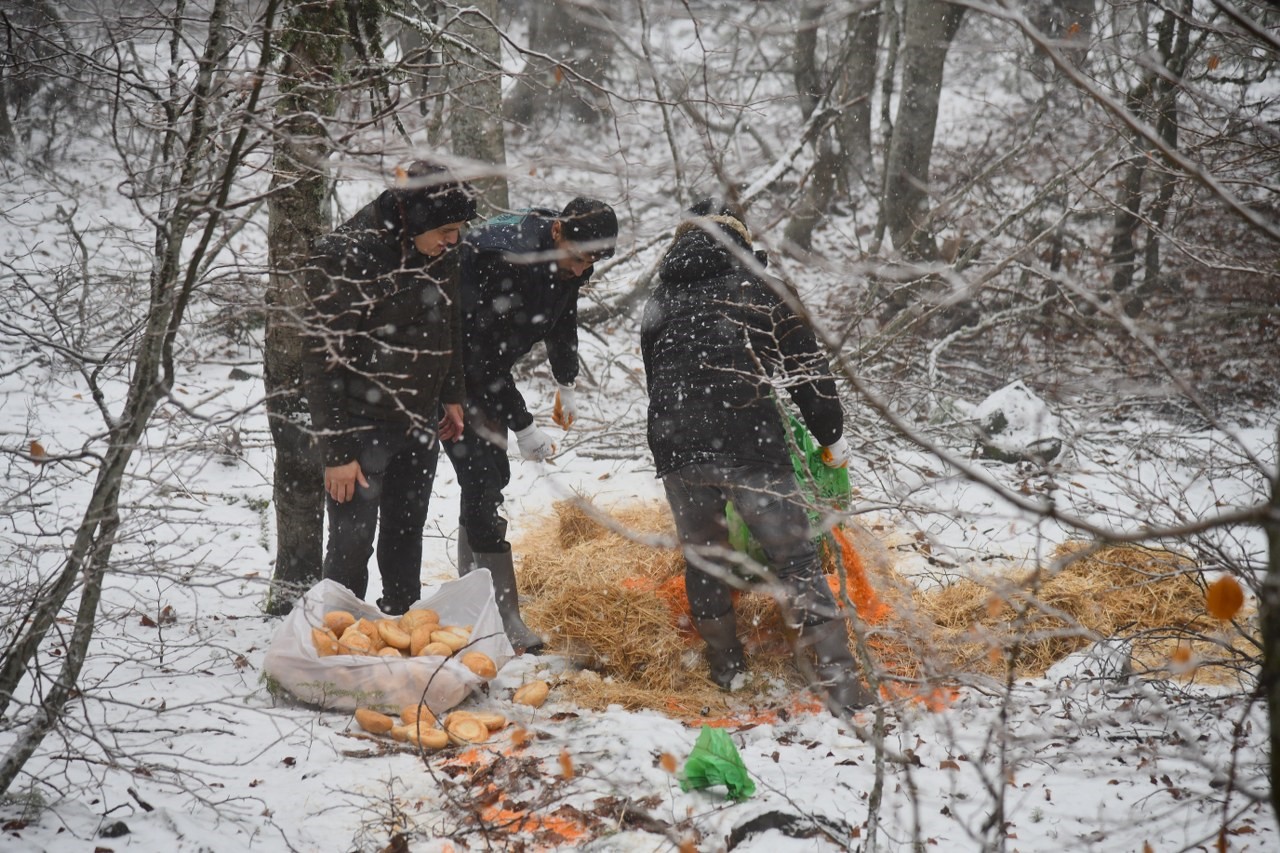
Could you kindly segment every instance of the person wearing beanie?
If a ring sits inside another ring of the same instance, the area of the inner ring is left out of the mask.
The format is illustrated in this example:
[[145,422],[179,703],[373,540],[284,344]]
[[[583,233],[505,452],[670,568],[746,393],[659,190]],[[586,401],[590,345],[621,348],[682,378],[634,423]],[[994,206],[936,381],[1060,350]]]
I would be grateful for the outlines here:
[[569,202],[560,212],[541,208],[495,217],[469,233],[459,250],[464,364],[467,396],[465,429],[457,440],[445,443],[462,492],[457,550],[460,576],[479,566],[491,571],[498,605],[509,640],[518,652],[540,653],[544,640],[521,620],[511,547],[506,538],[507,521],[499,514],[509,480],[508,431],[514,432],[519,453],[527,461],[547,461],[556,452],[552,438],[537,426],[513,378],[513,367],[540,341],[544,342],[551,371],[557,385],[552,421],[567,431],[576,417],[574,384],[578,371],[576,306],[580,288],[590,280],[596,262],[613,255],[619,227],[613,208],[601,201],[579,197]]
[[790,457],[787,434],[775,388],[786,390],[812,435],[824,446],[823,461],[834,468],[847,464],[848,452],[843,433],[843,413],[829,365],[811,328],[784,302],[782,285],[763,278],[764,253],[753,251],[752,236],[739,209],[706,199],[691,209],[658,267],[658,281],[642,315],[641,346],[649,397],[648,442],[663,483],[686,559],[685,584],[695,626],[703,640],[713,682],[728,691],[746,667],[743,647],[737,635],[731,583],[743,564],[731,546],[725,507],[730,500],[763,550],[785,618],[796,633],[796,661],[835,714],[869,704],[873,699],[860,681],[844,624],[822,570]]
[[384,593],[376,604],[385,614],[402,614],[420,597],[423,530],[439,452],[438,439],[451,440],[462,434],[464,387],[455,247],[466,224],[477,215],[472,187],[452,177],[441,165],[417,160],[397,172],[397,182],[331,233],[312,242],[312,260],[304,280],[309,302],[303,359],[304,388],[322,456],[329,530],[322,573],[363,598],[367,590],[369,561],[377,532],[377,560]]

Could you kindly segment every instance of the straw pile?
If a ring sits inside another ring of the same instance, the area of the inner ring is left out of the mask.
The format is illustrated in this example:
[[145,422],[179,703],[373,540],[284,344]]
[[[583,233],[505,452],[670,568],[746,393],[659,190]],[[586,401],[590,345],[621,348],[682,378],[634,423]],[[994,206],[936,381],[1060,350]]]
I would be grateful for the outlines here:
[[[1102,638],[1125,637],[1133,641],[1135,669],[1166,677],[1198,665],[1221,664],[1224,672],[1240,669],[1243,655],[1222,642],[1221,624],[1206,615],[1198,570],[1189,560],[1167,551],[1126,546],[1095,549],[1076,543],[1062,547],[1050,564],[1024,577],[960,581],[938,590],[921,591],[894,572],[887,550],[866,530],[850,524],[842,564],[835,560],[840,547],[823,549],[824,566],[838,598],[852,602],[862,619],[863,643],[854,648],[885,682],[885,695],[931,697],[935,685],[951,683],[961,674],[1041,676],[1053,662]],[[572,657],[586,671],[565,686],[570,698],[586,707],[652,708],[676,715],[740,715],[743,706],[775,704],[802,689],[775,602],[766,594],[740,593],[736,602],[739,630],[747,650],[750,676],[745,690],[726,695],[712,684],[689,615],[683,584],[684,566],[667,506],[660,504],[616,508],[605,514],[582,500],[557,503],[555,516],[533,526],[517,546],[525,620],[549,637],[550,651]]]
[[1246,638],[1238,631],[1227,631],[1236,651],[1220,643],[1224,626],[1207,615],[1198,567],[1189,559],[1169,551],[1129,545],[1098,548],[1075,541],[1059,547],[1048,565],[1017,579],[963,580],[937,591],[915,594],[915,604],[937,626],[936,647],[954,669],[993,675],[1041,676],[1055,662],[1104,638],[1126,638],[1132,641],[1134,671],[1158,677],[1186,674],[1197,665],[1199,680],[1227,680],[1240,665]]
[[[678,714],[730,713],[746,702],[774,701],[780,696],[789,697],[803,685],[792,664],[789,643],[775,602],[767,593],[737,593],[735,608],[752,675],[747,691],[731,696],[717,689],[711,681],[690,615],[684,588],[684,561],[675,545],[675,533],[668,508],[662,504],[616,508],[606,515],[583,501],[564,501],[555,505],[556,515],[532,526],[518,544],[523,614],[529,624],[549,637],[550,650],[569,656],[588,671],[567,686],[571,697],[584,706],[598,708],[614,703],[628,708],[655,708]],[[866,585],[846,580],[842,590],[859,607],[883,615],[889,611]],[[822,555],[828,571],[835,569],[836,554],[829,548]],[[854,536],[857,553],[865,551],[866,541]],[[840,596],[841,582],[832,574],[830,583]]]

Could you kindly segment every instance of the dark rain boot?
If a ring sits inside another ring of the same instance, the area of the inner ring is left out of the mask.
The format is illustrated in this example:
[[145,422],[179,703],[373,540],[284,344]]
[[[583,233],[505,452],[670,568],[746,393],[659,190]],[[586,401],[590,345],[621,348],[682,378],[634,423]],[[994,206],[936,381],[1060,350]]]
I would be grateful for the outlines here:
[[746,671],[744,651],[736,633],[736,613],[731,609],[723,616],[712,619],[693,619],[696,629],[706,644],[705,654],[710,668],[711,677],[714,683],[723,690],[730,690],[735,676]]
[[532,630],[523,622],[519,610],[518,593],[512,553],[508,551],[496,553],[474,553],[474,568],[484,568],[489,570],[492,578],[496,601],[508,639],[517,653],[541,654],[544,644],[543,638]]
[[[812,669],[816,678],[812,688],[825,697],[828,708],[834,714],[839,715],[868,706],[875,701],[874,695],[863,685],[858,673],[858,668],[848,644],[844,619],[833,619],[819,624],[802,627],[798,641],[797,655],[803,655],[807,649],[812,649],[814,661]],[[801,671],[808,671],[801,661]]]
[[475,561],[469,543],[468,535],[465,528],[460,527],[458,531],[457,542],[456,567],[458,576],[462,577],[469,573],[475,566]]

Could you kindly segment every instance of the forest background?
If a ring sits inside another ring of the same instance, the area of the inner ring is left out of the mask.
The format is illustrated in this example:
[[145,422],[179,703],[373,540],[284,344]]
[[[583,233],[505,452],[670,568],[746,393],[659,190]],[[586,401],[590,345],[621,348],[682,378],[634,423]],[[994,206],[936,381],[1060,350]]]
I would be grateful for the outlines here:
[[[564,441],[558,467],[521,467],[509,506],[516,530],[560,499],[602,507],[658,497],[645,441],[637,314],[682,209],[707,194],[742,203],[759,246],[828,345],[847,409],[855,493],[845,521],[876,534],[897,571],[919,592],[981,582],[986,603],[959,620],[969,630],[988,609],[1011,631],[979,633],[989,666],[959,668],[916,646],[924,683],[958,690],[952,708],[922,719],[910,700],[887,701],[864,721],[775,721],[739,733],[744,751],[772,758],[793,789],[767,812],[800,816],[753,830],[866,849],[904,849],[940,839],[966,849],[1057,849],[1064,831],[1081,846],[1275,848],[1274,750],[1280,726],[1280,480],[1278,469],[1278,12],[1270,3],[1205,0],[1026,2],[496,2],[63,2],[4,0],[0,92],[0,411],[0,638],[0,787],[7,840],[55,851],[101,833],[127,811],[139,849],[162,837],[172,850],[218,827],[204,849],[379,848],[395,836],[485,846],[499,822],[469,798],[419,796],[417,813],[394,791],[418,757],[398,755],[375,791],[308,787],[276,753],[347,721],[273,697],[257,677],[274,624],[319,567],[320,494],[299,398],[296,277],[307,241],[355,212],[411,157],[443,157],[483,186],[485,211],[560,204],[580,192],[611,201],[624,223],[621,244],[582,303],[583,396],[593,409]],[[546,718],[539,754],[553,765],[588,730],[601,789],[625,805],[588,824],[597,844],[743,846],[751,834],[733,809],[698,807],[668,784],[642,809],[623,793],[653,783],[650,755],[686,752],[693,735],[628,709],[566,706]],[[1142,586],[1187,582],[1192,600],[1226,577],[1246,592],[1246,608],[1171,624],[1138,618],[1103,632],[1045,592],[1084,555],[1118,545],[1176,555],[1143,568]],[[1026,673],[1024,651],[1049,635],[1082,650],[1103,642],[1172,644],[1121,690],[1094,668],[1067,681]],[[1095,783],[1077,780],[1071,828],[1029,801],[1018,773],[1045,765],[1057,774],[1083,754],[1094,771],[1153,789],[1121,812],[1104,812]],[[1001,442],[981,403],[1017,380],[1040,402],[1023,444]],[[447,578],[457,499],[443,475],[428,543],[428,578]],[[806,739],[840,753],[823,773],[773,748]],[[575,803],[572,779],[527,772],[549,807]],[[520,377],[545,416],[553,383],[535,358]],[[826,807],[841,772],[865,795]],[[248,747],[222,755],[204,743],[235,731]],[[364,773],[336,746],[325,758],[342,775]],[[618,729],[636,735],[612,750],[593,738]],[[517,681],[543,665],[520,660],[502,677]],[[544,822],[521,842],[555,846]],[[1068,719],[1074,740],[1041,720]]]

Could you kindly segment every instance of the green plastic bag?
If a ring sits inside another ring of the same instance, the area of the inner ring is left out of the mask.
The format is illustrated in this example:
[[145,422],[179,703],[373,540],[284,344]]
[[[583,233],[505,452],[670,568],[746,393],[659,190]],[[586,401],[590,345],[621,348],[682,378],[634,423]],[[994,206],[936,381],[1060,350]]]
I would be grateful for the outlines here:
[[740,801],[751,797],[755,792],[755,785],[730,737],[724,730],[704,725],[681,774],[680,783],[681,789],[686,792],[721,784],[727,786],[727,798]]

